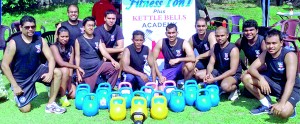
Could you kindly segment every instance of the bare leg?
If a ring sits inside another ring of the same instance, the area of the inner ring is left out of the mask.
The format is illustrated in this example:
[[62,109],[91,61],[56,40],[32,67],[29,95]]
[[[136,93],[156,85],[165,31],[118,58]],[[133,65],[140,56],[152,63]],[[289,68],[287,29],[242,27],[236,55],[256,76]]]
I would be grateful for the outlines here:
[[48,102],[50,104],[54,102],[55,102],[56,97],[60,87],[61,81],[62,73],[59,69],[55,68],[54,70],[54,74],[52,83],[50,89],[50,98]]
[[204,77],[205,79],[206,73],[206,69],[202,69],[204,70],[199,70],[196,72],[195,73],[195,78],[198,80],[203,81]]
[[184,80],[187,80],[191,78],[192,77],[194,72],[193,73],[194,65],[192,62],[188,62],[186,63],[185,63],[183,67],[182,72],[184,76]]
[[255,77],[254,79],[250,74],[246,74],[242,77],[242,81],[246,89],[252,94],[259,100],[260,100],[265,97],[261,92],[261,90],[257,87],[259,87],[258,85],[258,81]]
[[237,89],[237,85],[236,87],[237,81],[231,76],[229,77],[228,77],[222,80],[221,84],[220,85],[222,89],[226,92],[231,92]]
[[31,108],[31,104],[30,103],[25,106],[21,108],[18,109],[23,113],[25,113],[30,112]]
[[287,101],[283,108],[282,112],[278,115],[280,118],[284,118],[285,119],[290,117],[293,113],[295,108],[293,106],[289,101]]
[[60,70],[62,73],[61,83],[60,90],[60,94],[61,96],[65,96],[66,91],[67,87],[67,85],[69,78],[69,69],[67,68],[60,68]]

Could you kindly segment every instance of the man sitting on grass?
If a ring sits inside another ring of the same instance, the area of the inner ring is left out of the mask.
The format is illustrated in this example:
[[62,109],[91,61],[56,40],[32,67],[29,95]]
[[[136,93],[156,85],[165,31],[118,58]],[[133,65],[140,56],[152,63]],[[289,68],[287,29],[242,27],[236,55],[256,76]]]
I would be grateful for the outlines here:
[[[50,49],[46,41],[42,38],[34,34],[36,26],[36,20],[31,16],[23,16],[20,21],[20,26],[21,32],[12,37],[4,53],[2,64],[2,68],[4,73],[8,79],[11,84],[11,89],[13,90],[17,104],[21,112],[28,112],[31,110],[31,106],[30,102],[38,95],[35,88],[35,82],[40,82],[48,86],[52,85],[51,86],[50,94],[50,98],[45,110],[46,113],[54,113],[59,114],[63,113],[67,110],[58,106],[55,102],[55,100],[60,87],[61,79],[61,71],[55,67],[55,61]],[[44,55],[48,62],[45,64],[41,64],[42,55]]]
[[[251,65],[248,70],[248,74],[245,75],[242,80],[246,88],[260,101],[262,105],[250,111],[251,114],[256,115],[264,113],[271,113],[282,118],[296,117],[296,105],[300,98],[300,80],[297,74],[297,57],[295,53],[283,47],[283,42],[281,32],[275,29],[271,29],[267,34],[265,40],[267,51],[264,51]],[[266,75],[261,75],[258,71],[259,67],[265,64],[266,63],[267,67],[267,71]],[[269,94],[278,98],[278,102],[271,105],[271,101],[267,99]]]
[[230,96],[227,98],[232,101],[236,100],[238,97],[237,89],[240,81],[240,78],[242,70],[239,59],[239,51],[237,47],[233,44],[228,41],[228,35],[229,37],[228,31],[225,27],[220,27],[216,29],[215,37],[216,35],[217,44],[215,44],[213,49],[211,50],[213,51],[208,64],[207,69],[205,69],[198,71],[195,75],[197,79],[202,79],[205,83],[210,84],[216,82],[220,85],[222,90],[226,92],[231,92]]
[[[137,30],[135,31],[134,31],[132,35],[133,35],[132,39],[133,43],[126,48],[125,48],[122,59],[123,72],[124,71],[126,76],[126,80],[125,81],[129,82],[133,85],[135,89],[139,89],[151,80],[155,82],[156,76],[155,67],[154,69],[153,60],[152,53],[151,53],[149,48],[143,44],[145,40],[144,36],[146,35],[141,31]],[[151,78],[144,72],[144,68],[147,64],[150,66],[151,70],[152,79],[148,79]]]

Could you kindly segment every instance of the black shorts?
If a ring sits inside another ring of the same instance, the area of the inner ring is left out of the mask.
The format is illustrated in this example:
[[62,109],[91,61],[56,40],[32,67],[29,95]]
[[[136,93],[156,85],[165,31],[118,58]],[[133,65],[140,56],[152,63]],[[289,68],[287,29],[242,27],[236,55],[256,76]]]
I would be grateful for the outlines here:
[[[240,79],[241,75],[241,73],[236,73],[236,74],[232,76],[237,82],[236,85],[238,86],[241,81],[241,77]],[[211,72],[214,77],[216,77],[222,74],[220,73],[219,72],[219,71],[215,69],[214,68],[212,72]],[[220,80],[219,82],[218,80],[218,84],[221,83],[222,80]]]
[[196,63],[195,67],[199,70],[206,69],[206,68],[208,64],[208,62],[201,59]]
[[[283,94],[284,90],[284,85],[279,85],[281,84],[285,84],[285,82],[276,82],[271,79],[268,77],[264,75],[263,75],[267,82],[268,82],[271,89],[271,94],[269,95],[274,96],[280,99]],[[299,102],[300,98],[300,81],[298,80],[296,80],[295,85],[289,99],[287,100],[294,106],[292,107],[296,107],[297,102]]]
[[[41,76],[49,71],[48,66],[44,64],[41,64],[37,69],[31,76],[24,80],[20,80],[16,79],[17,84],[22,88],[23,92],[21,95],[15,96],[15,99],[19,108],[21,108],[25,106],[31,102],[37,95],[36,89],[35,86],[35,82],[39,82],[45,84],[43,85],[49,86],[52,84],[50,83],[46,83],[42,81]],[[13,87],[10,88],[13,90]]]

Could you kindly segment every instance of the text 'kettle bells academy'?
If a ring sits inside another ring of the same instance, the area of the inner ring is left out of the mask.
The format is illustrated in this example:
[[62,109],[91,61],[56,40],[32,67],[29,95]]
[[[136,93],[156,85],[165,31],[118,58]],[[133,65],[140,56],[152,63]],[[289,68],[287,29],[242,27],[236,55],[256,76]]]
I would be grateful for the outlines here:
[[[142,24],[142,28],[160,27],[165,27],[169,24],[172,23],[176,24],[178,22],[169,22],[172,21],[186,20],[186,15],[144,15],[140,16],[132,16],[133,21],[149,21]],[[165,22],[156,22],[158,21],[162,20],[160,21],[167,21]]]

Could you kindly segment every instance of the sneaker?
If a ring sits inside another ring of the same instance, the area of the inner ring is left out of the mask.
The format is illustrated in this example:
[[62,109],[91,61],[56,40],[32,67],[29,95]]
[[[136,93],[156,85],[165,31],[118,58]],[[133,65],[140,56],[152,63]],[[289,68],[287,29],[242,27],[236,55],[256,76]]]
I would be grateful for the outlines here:
[[296,109],[297,108],[294,108],[294,112],[293,113],[289,118],[295,118],[297,114]]
[[71,105],[69,101],[66,96],[63,97],[61,97],[60,102],[60,103],[63,107],[67,107]]
[[231,92],[231,93],[228,98],[229,100],[234,101],[238,99],[239,98],[238,89],[234,90],[236,91]]
[[250,113],[253,115],[259,115],[265,113],[269,113],[270,112],[270,108],[266,106],[261,105],[256,108],[251,110]]
[[62,114],[62,113],[66,112],[66,109],[59,106],[54,102],[53,103],[46,105],[46,107],[45,112],[48,113]]

